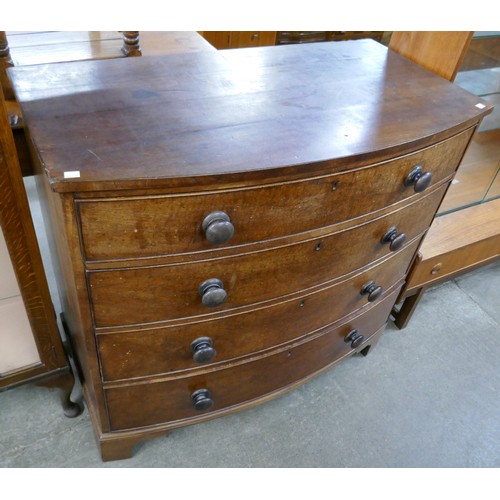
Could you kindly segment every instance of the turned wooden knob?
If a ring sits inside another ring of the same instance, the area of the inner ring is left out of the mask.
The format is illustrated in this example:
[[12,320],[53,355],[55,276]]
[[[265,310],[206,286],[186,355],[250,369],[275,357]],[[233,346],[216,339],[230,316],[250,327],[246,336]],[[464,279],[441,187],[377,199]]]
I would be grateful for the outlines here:
[[383,291],[383,287],[379,286],[376,286],[376,285],[375,281],[371,280],[363,286],[360,292],[361,295],[367,295],[368,297],[368,302],[372,302],[376,300],[382,295]]
[[439,262],[432,268],[430,273],[431,275],[435,275],[439,273],[442,267],[442,263],[440,262]]
[[351,348],[355,348],[359,347],[362,343],[364,339],[364,336],[358,333],[359,332],[355,329],[354,329],[348,333],[344,338],[344,342],[348,343],[349,341],[351,344]]
[[389,244],[390,250],[394,252],[400,249],[406,241],[406,237],[405,233],[398,234],[398,231],[396,227],[391,227],[384,235],[380,241],[384,244]]
[[216,307],[221,305],[225,302],[227,297],[227,293],[221,280],[215,278],[209,279],[202,283],[199,287],[199,294],[202,298],[202,302],[205,307]]
[[430,185],[432,181],[432,174],[429,172],[423,172],[423,168],[420,166],[415,166],[410,172],[406,178],[404,182],[404,186],[413,186],[416,193],[420,193],[427,189]]
[[200,337],[193,341],[190,347],[193,354],[193,360],[197,363],[205,363],[213,360],[216,355],[216,351],[213,347],[213,342],[211,338],[207,337]]
[[227,242],[234,236],[234,227],[230,220],[229,216],[223,212],[212,212],[203,220],[202,227],[205,233],[206,238],[210,243],[217,244],[222,244]]
[[211,395],[208,389],[200,389],[192,393],[191,398],[194,408],[198,411],[203,411],[207,410],[212,407],[214,403]]

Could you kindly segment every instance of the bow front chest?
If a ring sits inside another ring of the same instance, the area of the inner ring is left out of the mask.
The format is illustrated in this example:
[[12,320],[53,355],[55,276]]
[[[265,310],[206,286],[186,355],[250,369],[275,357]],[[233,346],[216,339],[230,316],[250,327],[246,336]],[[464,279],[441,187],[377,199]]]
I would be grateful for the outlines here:
[[241,410],[290,390],[354,353],[366,354],[383,330],[404,283],[409,268],[480,120],[490,109],[490,105],[370,40],[236,50],[232,51],[19,67],[10,72],[27,125],[47,222],[52,229],[64,319],[75,350],[87,404],[105,460],[129,457],[136,442],[172,429]]

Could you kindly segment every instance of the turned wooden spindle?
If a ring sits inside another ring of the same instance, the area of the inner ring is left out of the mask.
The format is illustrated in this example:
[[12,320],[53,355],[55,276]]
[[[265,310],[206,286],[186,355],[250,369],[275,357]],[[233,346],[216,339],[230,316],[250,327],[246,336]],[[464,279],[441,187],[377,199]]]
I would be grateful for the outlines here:
[[0,84],[3,90],[5,99],[8,100],[14,100],[14,95],[10,81],[7,75],[7,68],[14,66],[10,53],[7,37],[5,31],[0,31]]
[[137,56],[141,56],[142,54],[140,47],[139,38],[139,31],[122,31],[123,39],[122,53],[128,57]]

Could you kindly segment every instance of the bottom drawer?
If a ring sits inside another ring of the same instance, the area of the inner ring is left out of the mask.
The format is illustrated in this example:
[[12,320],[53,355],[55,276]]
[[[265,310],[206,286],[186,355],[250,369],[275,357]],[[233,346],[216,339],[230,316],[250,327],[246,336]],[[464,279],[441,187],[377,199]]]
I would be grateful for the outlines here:
[[[212,418],[227,408],[243,409],[248,404],[254,404],[261,399],[268,399],[269,395],[278,395],[288,387],[317,372],[345,356],[370,345],[370,338],[385,325],[400,289],[389,295],[374,307],[362,314],[354,317],[335,329],[316,335],[312,338],[272,351],[268,354],[252,360],[239,363],[231,363],[217,369],[194,372],[188,377],[164,379],[150,379],[146,382],[112,387],[105,390],[107,400],[111,430],[122,430],[164,423],[172,423],[172,427],[196,422],[205,418]],[[359,343],[345,342],[345,337],[354,330],[365,338]],[[198,404],[204,411],[197,410],[194,406],[193,393],[199,394]],[[203,393],[202,389],[208,390],[208,395]],[[204,408],[211,402],[210,408]]]

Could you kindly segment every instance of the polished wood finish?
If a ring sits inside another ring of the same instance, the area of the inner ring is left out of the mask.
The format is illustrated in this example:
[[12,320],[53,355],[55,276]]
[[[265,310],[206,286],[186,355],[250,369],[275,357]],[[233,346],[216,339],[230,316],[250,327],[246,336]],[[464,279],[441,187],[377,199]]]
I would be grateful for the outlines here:
[[[37,136],[37,147],[43,151],[45,167],[52,187],[59,192],[75,192],[142,188],[183,187],[219,185],[216,176],[223,175],[240,186],[300,174],[308,176],[336,172],[405,154],[433,144],[473,125],[492,108],[490,104],[441,80],[370,39],[352,42],[293,45],[222,52],[175,55],[163,58],[146,57],[44,66],[14,68],[11,75],[16,84],[16,92]],[[81,138],[92,116],[103,116],[114,127],[93,127],[82,148]],[[179,75],[187,64],[192,74],[183,92],[176,92]],[[80,102],[71,92],[79,89],[92,89],[92,103]],[[413,120],[401,120],[401,113],[406,109],[418,110]],[[138,72],[150,75],[146,83],[134,77]],[[65,138],[65,148],[57,147],[62,133]],[[379,93],[388,79],[395,83]],[[79,172],[79,177],[65,175],[64,171]],[[399,91],[410,77],[413,84]],[[44,104],[48,98],[53,102],[50,109]],[[414,138],[415,126],[423,132]],[[484,102],[485,109],[478,109],[475,104]],[[43,118],[43,128],[35,129]],[[379,132],[375,135],[371,132],[375,126]]]
[[6,32],[4,31],[0,31],[0,60],[2,60],[2,63],[6,63],[10,65],[13,65],[12,59],[10,53]]
[[340,41],[366,39],[372,39],[380,42],[384,33],[383,31],[202,31],[201,34],[211,45],[217,49],[227,49],[290,44],[297,44],[315,42]]
[[[199,287],[206,279],[217,278],[224,283],[227,299],[223,304],[217,307],[217,311],[228,311],[251,304],[263,302],[329,281],[388,255],[392,250],[380,241],[387,229],[395,225],[404,228],[408,241],[422,234],[431,222],[447,187],[445,185],[420,200],[388,215],[340,232],[290,245],[273,247],[265,251],[247,253],[219,259],[197,261],[158,266],[90,272],[88,276],[95,326],[105,327],[161,321],[209,314],[214,311],[204,306],[197,292]],[[273,274],[272,287],[263,286]]]
[[[95,60],[123,56],[120,50],[121,37],[119,32],[76,32],[7,32],[13,49],[16,65],[22,65],[41,64],[49,62],[74,61],[91,59]],[[160,32],[149,31],[140,33],[142,55],[149,56],[193,52],[210,52],[216,50],[201,36],[193,31],[176,31]],[[5,75],[4,90],[10,91],[10,100],[6,102],[15,140],[23,176],[33,175],[34,167],[28,154],[22,114],[10,88],[10,81]],[[0,55],[0,67],[3,60]]]
[[[475,128],[492,107],[473,96],[370,40],[345,43],[308,44],[85,63],[78,63],[14,69],[11,73],[29,130],[33,156],[55,242],[66,323],[77,354],[88,406],[104,460],[128,457],[135,442],[180,426],[200,422],[261,403],[297,386],[356,351],[365,354],[379,336],[406,277],[406,273],[444,195]],[[429,187],[406,182],[418,162],[432,173]],[[206,238],[214,216],[225,232]]]
[[125,43],[124,37],[119,31],[54,31],[50,32],[7,32],[12,58],[15,66],[21,66],[50,63],[126,57],[126,55],[122,50]]
[[[468,244],[470,235],[475,239],[486,239],[492,237],[497,236],[500,220],[500,200],[493,200],[493,201],[479,205],[474,206],[467,209],[456,212],[455,215],[449,214],[436,218],[434,222],[434,228],[430,231],[428,237],[422,247],[421,251],[426,258],[434,258],[448,251],[455,250]],[[452,221],[460,217],[460,224],[453,224]]]
[[104,379],[109,381],[136,377],[142,377],[195,368],[199,365],[193,359],[190,346],[192,341],[208,335],[217,354],[211,361],[220,363],[261,351],[295,340],[326,325],[332,324],[348,312],[365,310],[372,304],[360,293],[364,284],[373,279],[389,293],[402,280],[420,242],[418,238],[393,258],[386,259],[365,271],[347,279],[338,280],[331,285],[277,301],[258,310],[250,308],[227,315],[218,315],[207,322],[193,321],[175,322],[153,325],[145,329],[136,327],[108,329],[98,329],[98,343]]
[[284,44],[299,43],[321,42],[328,41],[337,41],[356,40],[369,38],[380,42],[384,33],[383,31],[278,31],[276,34],[276,43],[280,45]]
[[14,95],[10,81],[7,75],[7,68],[14,66],[11,55],[6,33],[5,31],[0,31],[0,88],[2,88],[4,97],[6,99],[13,99]]
[[[342,358],[366,347],[370,342],[371,336],[380,330],[386,322],[398,289],[372,309],[371,314],[359,315],[336,327],[316,332],[307,338],[274,350],[256,359],[231,363],[216,371],[208,369],[199,370],[188,377],[176,378],[165,376],[152,382],[108,385],[105,392],[113,431],[169,422],[175,424],[176,420],[183,421],[196,418],[201,413],[194,408],[191,399],[191,393],[202,388],[208,388],[213,396],[214,403],[210,411],[213,417],[222,409],[244,404],[271,393],[283,392],[290,385],[321,370]],[[365,335],[363,344],[354,349],[344,339],[354,328]],[[238,390],[234,390],[234,380],[237,380]]]
[[142,54],[140,44],[140,38],[139,31],[123,31],[122,33],[123,37],[123,41],[122,52],[126,57],[141,56]]
[[[0,225],[3,232],[40,358],[40,363],[10,372],[0,378],[0,390],[27,382],[37,381],[59,387],[62,392],[64,413],[72,418],[82,412],[80,406],[72,402],[70,397],[74,382],[73,376],[59,333],[35,233],[17,156],[15,145],[8,119],[3,93],[0,88]],[[2,349],[9,349],[9,346],[2,346]]]
[[[7,32],[13,59],[17,66],[94,59],[123,58],[124,54],[120,51],[123,46],[123,36],[117,31],[56,31],[54,32]],[[146,56],[193,52],[210,52],[216,50],[201,36],[193,31],[145,31],[140,33],[140,43],[142,55]]]
[[[103,260],[144,257],[200,250],[208,251],[220,248],[207,240],[202,224],[206,216],[216,210],[226,212],[236,231],[225,246],[241,245],[315,229],[377,211],[416,195],[413,186],[405,186],[405,179],[415,165],[424,165],[431,173],[434,186],[453,173],[474,130],[468,130],[449,140],[391,161],[340,174],[305,179],[300,182],[285,182],[245,189],[219,190],[206,193],[188,193],[182,196],[168,195],[161,197],[108,198],[104,200],[82,200],[78,205],[82,228],[82,236],[87,260]],[[271,213],[265,208],[271,204],[275,208]],[[113,219],[106,216],[111,210],[114,215]]]
[[448,80],[453,81],[463,61],[472,38],[473,32],[462,31],[445,31],[441,32],[435,31],[431,32],[421,31],[407,32],[397,31],[392,34],[389,46],[390,49],[408,58]]
[[227,49],[247,47],[256,47],[261,46],[274,45],[276,41],[276,31],[203,31],[201,33],[206,40],[214,47],[217,49]]

